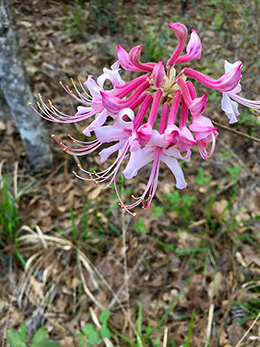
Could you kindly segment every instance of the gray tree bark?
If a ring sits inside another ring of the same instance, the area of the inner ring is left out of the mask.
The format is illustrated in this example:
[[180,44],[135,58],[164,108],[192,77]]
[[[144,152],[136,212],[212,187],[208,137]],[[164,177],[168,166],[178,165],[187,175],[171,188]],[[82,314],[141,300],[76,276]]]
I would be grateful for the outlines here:
[[32,110],[28,103],[33,101],[33,96],[26,80],[20,54],[19,44],[11,8],[11,4],[9,0],[0,0],[0,87],[3,91],[4,97],[10,108],[12,116],[14,117],[22,140],[24,144],[29,160],[34,170],[40,170],[50,165],[52,161],[52,154],[48,143],[44,133],[40,117]]

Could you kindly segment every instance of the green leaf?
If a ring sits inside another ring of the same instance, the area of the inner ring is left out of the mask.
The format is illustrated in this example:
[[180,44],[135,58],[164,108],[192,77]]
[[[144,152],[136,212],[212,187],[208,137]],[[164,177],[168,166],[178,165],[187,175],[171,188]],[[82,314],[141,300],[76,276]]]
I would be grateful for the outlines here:
[[97,331],[94,330],[93,332],[88,335],[89,343],[92,345],[96,345],[96,343],[97,343],[99,339],[99,335]]
[[214,21],[214,25],[219,26],[222,24],[223,20],[222,14],[220,12],[218,13],[214,16],[214,20],[212,21]]
[[106,324],[103,324],[100,329],[101,334],[105,337],[109,338],[110,340],[111,335],[110,330],[108,328]]
[[160,338],[156,338],[156,340],[154,342],[154,346],[160,346],[161,343]]
[[153,215],[155,218],[159,216],[159,214],[163,212],[164,208],[163,206],[153,206],[155,207],[151,207],[152,211],[154,212]]
[[144,225],[144,222],[142,218],[140,218],[139,222],[134,224],[134,228],[137,232],[141,232],[142,234],[146,234],[147,232],[144,227],[145,223]]
[[25,323],[22,323],[20,329],[21,333],[20,334],[22,341],[25,342],[26,340],[26,327]]
[[87,324],[85,325],[81,328],[84,333],[88,336],[94,331],[95,331],[95,329],[93,325],[91,324]]
[[147,326],[145,329],[145,331],[148,335],[152,330],[152,327],[151,326]]
[[22,339],[21,332],[16,330],[8,330],[7,333],[8,340],[11,346],[12,347],[26,347],[26,344],[24,343]]
[[203,185],[210,181],[210,177],[208,177],[204,176],[204,169],[200,167],[199,167],[198,171],[198,175],[196,177],[196,181],[199,185]]
[[34,335],[32,342],[32,344],[34,344],[44,341],[48,334],[48,330],[45,328],[40,328]]
[[103,311],[99,317],[99,321],[103,324],[106,324],[108,319],[110,318],[111,314],[110,310],[108,309],[104,311]]

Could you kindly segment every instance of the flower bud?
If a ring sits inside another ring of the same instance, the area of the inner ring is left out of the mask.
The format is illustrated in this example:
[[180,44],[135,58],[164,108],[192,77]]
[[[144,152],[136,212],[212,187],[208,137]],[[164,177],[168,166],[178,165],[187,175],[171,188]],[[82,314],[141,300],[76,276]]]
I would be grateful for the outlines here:
[[146,123],[139,128],[136,133],[137,135],[137,139],[139,142],[141,146],[145,146],[150,140],[153,134],[153,129],[151,125],[147,123]]

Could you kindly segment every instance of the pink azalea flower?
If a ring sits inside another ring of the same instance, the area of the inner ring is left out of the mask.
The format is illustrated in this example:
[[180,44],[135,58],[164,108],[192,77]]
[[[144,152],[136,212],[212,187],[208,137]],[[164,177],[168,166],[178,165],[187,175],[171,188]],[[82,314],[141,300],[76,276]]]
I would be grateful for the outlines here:
[[[194,137],[198,145],[199,150],[201,155],[203,159],[207,159],[211,156],[214,151],[215,147],[215,139],[218,135],[218,133],[209,118],[200,115],[200,116],[194,118],[192,123],[189,127],[190,130],[194,132]],[[212,142],[211,150],[208,152],[206,151],[209,142]]]
[[[165,148],[167,147],[164,140],[164,135],[159,133],[157,130],[153,130],[153,134],[151,139],[145,147],[131,153],[130,159],[124,171],[123,172],[126,179],[130,179],[136,175],[140,169],[149,163],[153,161],[150,177],[144,192],[141,197],[135,198],[136,202],[130,205],[124,207],[128,210],[136,206],[140,203],[142,203],[144,208],[148,208],[155,194],[157,186],[158,180],[160,163],[161,161],[165,163],[174,175],[176,182],[176,188],[181,189],[186,188],[187,184],[184,178],[183,172],[179,164],[178,160],[190,161],[190,151],[187,152],[186,156],[182,157],[179,151],[175,148]],[[148,196],[147,202],[145,202],[145,197]]]
[[[231,91],[224,93],[223,91],[223,95],[222,99],[221,104],[222,109],[230,120],[229,123],[232,124],[236,122],[237,122],[237,118],[240,114],[238,110],[238,103],[239,103],[249,108],[253,108],[256,112],[260,112],[260,101],[253,101],[242,97],[238,95],[237,94],[241,92],[241,86],[239,82],[238,83]],[[237,63],[232,64],[227,61],[225,61],[224,65],[226,73],[231,71],[237,67],[240,63],[240,61],[236,62]]]
[[[94,80],[91,74],[83,85],[80,80],[79,83],[82,91],[79,90],[76,84],[72,78],[73,85],[76,91],[76,94],[67,87],[66,89],[60,81],[60,83],[65,91],[84,106],[79,106],[76,114],[72,116],[65,114],[60,111],[49,100],[49,106],[44,103],[40,95],[40,102],[37,103],[42,113],[40,113],[30,104],[33,109],[43,118],[50,121],[61,123],[72,123],[84,120],[96,115],[96,119],[101,114],[102,114],[101,118],[104,122],[99,121],[99,124],[103,124],[106,120],[105,115],[108,116],[108,113],[101,113],[105,110],[102,100],[101,92],[105,92],[104,84],[107,79],[111,82],[113,88],[107,92],[112,94],[117,92],[125,83],[121,78],[118,68],[119,64],[118,62],[111,66],[111,70],[104,68],[103,70],[103,74],[98,77],[97,82]],[[86,135],[90,137],[90,129],[86,129]]]
[[[260,101],[252,101],[236,95],[241,91],[240,81],[242,63],[239,61],[233,64],[225,62],[225,74],[218,79],[214,79],[190,68],[185,68],[177,73],[178,64],[183,64],[200,58],[202,49],[200,39],[196,31],[192,30],[186,49],[186,54],[181,55],[184,48],[188,31],[185,25],[178,23],[170,23],[169,27],[175,34],[178,40],[178,45],[164,67],[164,62],[141,62],[141,52],[143,47],[139,44],[127,52],[118,44],[118,61],[109,69],[103,69],[103,73],[95,80],[91,74],[85,83],[79,82],[79,86],[72,80],[74,87],[74,92],[62,85],[65,91],[80,103],[76,114],[72,116],[62,113],[50,102],[47,106],[40,97],[38,104],[41,114],[31,105],[40,116],[50,121],[69,123],[78,122],[93,117],[93,121],[82,132],[87,136],[96,136],[92,142],[78,141],[71,137],[77,147],[70,147],[60,142],[54,137],[55,141],[62,146],[67,153],[77,156],[89,154],[96,150],[100,150],[101,163],[106,162],[108,158],[114,157],[113,163],[101,172],[90,172],[79,166],[80,170],[88,176],[82,179],[89,181],[94,181],[106,188],[113,182],[121,206],[134,216],[130,210],[142,202],[143,208],[148,208],[155,194],[159,176],[160,163],[164,162],[174,175],[177,188],[182,189],[187,186],[184,176],[179,164],[179,160],[190,161],[191,149],[197,145],[201,155],[205,159],[209,158],[213,153],[218,132],[209,118],[202,116],[207,106],[208,93],[198,97],[195,88],[189,77],[208,87],[220,91],[223,95],[221,105],[229,120],[229,124],[237,121],[239,103],[260,112]],[[125,179],[132,179],[147,163],[152,163],[151,173],[146,187],[142,195],[131,205],[125,205],[122,201],[116,185],[116,176],[122,166]],[[146,73],[126,83],[122,79],[119,72],[119,65],[126,70]],[[156,119],[160,116],[159,131],[155,130]],[[110,82],[111,88],[105,89],[106,81]],[[186,155],[181,155],[180,151],[185,151]],[[112,125],[107,120],[113,121]],[[75,172],[76,177],[81,177]],[[160,108],[162,112],[158,115]]]

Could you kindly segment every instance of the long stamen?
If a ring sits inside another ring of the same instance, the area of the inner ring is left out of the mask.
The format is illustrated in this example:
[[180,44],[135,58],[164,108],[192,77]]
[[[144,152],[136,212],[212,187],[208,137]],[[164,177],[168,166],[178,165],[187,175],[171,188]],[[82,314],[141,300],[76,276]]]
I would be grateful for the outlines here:
[[89,102],[91,103],[92,102],[92,98],[88,93],[83,87],[80,80],[79,81],[80,85],[82,89],[86,95],[86,96],[84,95],[78,90],[76,82],[71,78],[71,81],[77,93],[82,101]]
[[207,152],[206,147],[203,146],[201,142],[202,141],[198,141],[198,145],[199,151],[201,155],[201,157],[205,160],[207,160],[213,153],[215,148],[216,140],[215,140],[216,138],[214,134],[212,132],[211,136],[212,134],[212,139],[211,148],[209,152]]
[[91,99],[90,101],[86,101],[83,99],[81,98],[83,97],[78,97],[73,93],[74,92],[70,90],[69,87],[65,87],[61,81],[60,84],[62,87],[66,92],[67,93],[79,102],[83,104],[88,106],[91,105]]

